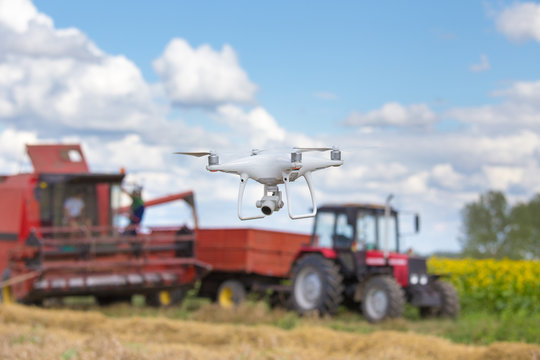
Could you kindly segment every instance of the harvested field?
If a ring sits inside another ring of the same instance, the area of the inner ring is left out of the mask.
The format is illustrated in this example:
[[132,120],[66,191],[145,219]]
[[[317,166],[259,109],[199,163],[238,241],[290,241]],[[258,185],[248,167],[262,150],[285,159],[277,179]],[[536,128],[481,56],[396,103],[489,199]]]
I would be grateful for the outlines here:
[[509,343],[494,343],[488,346],[473,346],[453,343],[438,337],[391,331],[379,331],[369,334],[357,334],[338,331],[316,326],[301,326],[289,331],[266,325],[242,325],[166,319],[161,317],[149,318],[136,317],[122,318],[111,318],[96,312],[32,308],[15,305],[0,305],[0,359],[10,360],[19,359],[57,359],[62,360],[117,359],[125,360],[146,359],[353,359],[357,358],[374,359],[525,359],[540,359],[540,346],[531,344]]

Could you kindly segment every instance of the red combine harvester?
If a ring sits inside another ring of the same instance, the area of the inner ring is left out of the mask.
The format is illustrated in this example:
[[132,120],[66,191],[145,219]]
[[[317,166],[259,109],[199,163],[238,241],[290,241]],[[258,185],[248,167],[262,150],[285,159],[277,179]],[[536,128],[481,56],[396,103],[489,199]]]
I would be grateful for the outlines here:
[[[159,306],[171,305],[180,301],[187,288],[209,271],[210,266],[196,259],[194,252],[195,237],[191,234],[179,234],[167,228],[153,228],[150,233],[130,234],[121,230],[116,223],[117,214],[128,209],[120,207],[121,184],[124,177],[124,173],[110,174],[91,173],[79,145],[28,145],[27,150],[35,172],[0,177],[0,263],[2,296],[3,302],[41,303],[44,299],[75,295],[94,295],[101,304],[130,298],[134,294],[144,294],[148,304]],[[192,208],[195,227],[197,223],[193,192],[186,192],[148,201],[146,207],[182,199]],[[77,196],[84,205],[84,210],[77,219],[66,220],[66,200]]]

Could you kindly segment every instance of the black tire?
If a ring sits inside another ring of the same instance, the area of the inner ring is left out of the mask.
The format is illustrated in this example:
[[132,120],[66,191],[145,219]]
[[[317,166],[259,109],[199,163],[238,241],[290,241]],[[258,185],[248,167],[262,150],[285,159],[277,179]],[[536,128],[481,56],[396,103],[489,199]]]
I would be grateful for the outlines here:
[[363,290],[361,310],[364,316],[371,323],[379,322],[385,319],[400,317],[404,311],[405,299],[405,295],[403,290],[399,284],[390,276],[375,276],[368,280]]
[[181,304],[187,293],[187,289],[183,288],[174,288],[176,289],[163,290],[152,293],[146,295],[145,298],[146,305],[156,307],[170,307],[175,306]]
[[292,290],[291,294],[293,307],[300,315],[315,312],[321,315],[334,315],[343,301],[343,278],[339,271],[339,267],[332,261],[317,254],[311,254],[301,257],[295,264],[292,271]]
[[234,280],[225,280],[219,287],[216,296],[216,300],[219,305],[224,308],[231,308],[239,305],[245,301],[246,297],[246,290],[244,286],[240,281]]
[[435,280],[431,285],[436,292],[440,295],[441,301],[441,307],[420,307],[419,312],[420,316],[425,318],[430,317],[447,317],[454,318],[458,316],[460,312],[460,306],[459,297],[457,292],[453,285],[447,282],[440,280]]

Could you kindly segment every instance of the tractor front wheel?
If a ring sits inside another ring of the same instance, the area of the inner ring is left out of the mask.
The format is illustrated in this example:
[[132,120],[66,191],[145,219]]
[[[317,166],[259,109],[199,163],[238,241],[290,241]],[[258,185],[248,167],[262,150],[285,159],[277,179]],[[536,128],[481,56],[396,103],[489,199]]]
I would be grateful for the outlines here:
[[449,317],[454,318],[458,316],[460,311],[460,305],[458,293],[453,285],[447,282],[439,280],[435,280],[431,285],[435,291],[439,294],[441,301],[441,306],[437,307],[420,307],[419,312],[422,317]]
[[339,271],[339,267],[332,261],[317,254],[310,254],[299,259],[294,266],[292,272],[292,304],[295,310],[301,314],[316,312],[320,315],[330,314],[331,315],[335,314],[343,300],[343,278]]
[[387,318],[391,318],[400,317],[404,311],[405,298],[403,290],[397,282],[391,276],[375,276],[368,280],[363,291],[362,305],[361,305],[363,314],[369,322],[373,323],[381,321]]

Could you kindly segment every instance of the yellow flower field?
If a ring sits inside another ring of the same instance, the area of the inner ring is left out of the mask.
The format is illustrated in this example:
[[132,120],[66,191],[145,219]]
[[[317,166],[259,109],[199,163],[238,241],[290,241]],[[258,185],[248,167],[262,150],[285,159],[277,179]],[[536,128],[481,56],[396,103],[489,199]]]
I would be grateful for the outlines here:
[[458,289],[463,307],[472,307],[495,311],[511,311],[540,312],[540,260],[527,260],[461,259],[429,258],[428,263],[428,268],[431,273],[442,274],[448,274],[448,279]]

